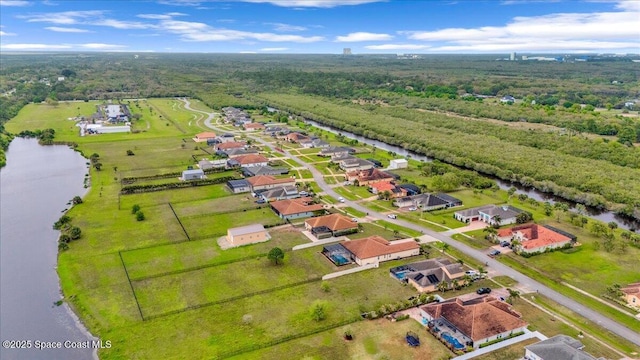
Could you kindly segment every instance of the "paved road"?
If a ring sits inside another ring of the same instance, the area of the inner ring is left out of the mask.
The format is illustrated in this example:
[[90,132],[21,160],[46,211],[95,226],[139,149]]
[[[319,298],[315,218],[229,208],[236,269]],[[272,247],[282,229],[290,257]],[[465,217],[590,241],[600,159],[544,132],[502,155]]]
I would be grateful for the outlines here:
[[[575,301],[499,262],[489,257],[483,252],[455,240],[450,237],[432,230],[400,219],[392,220],[385,215],[374,211],[355,202],[345,199],[345,204],[355,209],[368,214],[369,218],[392,222],[413,230],[419,231],[453,247],[482,263],[486,262],[490,269],[504,275],[511,277],[525,287],[536,291],[573,311],[637,345],[640,346],[640,334],[617,322]],[[323,175],[314,167],[309,165],[287,151],[283,151],[289,158],[310,170],[317,185],[327,194],[336,198],[340,197],[324,180]],[[209,115],[204,124],[215,131],[225,132],[211,124],[211,120],[215,117],[216,113],[210,113],[191,109],[189,99],[182,99],[185,103],[185,109]],[[255,141],[274,150],[274,146],[260,138],[249,136]]]

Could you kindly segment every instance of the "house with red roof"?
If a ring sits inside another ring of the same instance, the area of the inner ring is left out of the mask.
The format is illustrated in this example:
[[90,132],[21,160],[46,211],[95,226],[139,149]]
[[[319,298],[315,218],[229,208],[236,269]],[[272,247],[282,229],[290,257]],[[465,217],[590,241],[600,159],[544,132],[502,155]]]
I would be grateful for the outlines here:
[[215,145],[215,149],[219,151],[222,151],[237,148],[244,148],[247,144],[244,142],[228,141],[230,142],[226,142]]
[[575,236],[558,229],[553,228],[549,226],[544,226],[536,224],[527,224],[505,229],[498,230],[497,237],[500,242],[505,241],[512,242],[516,239],[518,243],[513,249],[518,253],[529,253],[544,252],[548,250],[569,246],[577,240]]
[[349,172],[346,173],[347,180],[355,184],[357,182],[358,186],[367,186],[374,183],[383,182],[390,182],[394,180],[393,176],[383,171],[379,170],[375,168],[371,168],[371,169]]
[[381,262],[409,257],[419,255],[420,251],[420,246],[415,240],[411,239],[398,240],[391,242],[378,235],[374,235],[369,237],[355,240],[344,241],[340,243],[351,255],[351,260],[355,262],[359,265],[378,264]]
[[285,136],[286,141],[293,143],[299,143],[299,142],[304,140],[305,141],[310,139],[311,138],[307,136],[300,133],[294,132],[292,133],[290,133]]
[[248,155],[243,155],[235,157],[227,161],[227,167],[239,167],[243,168],[250,167],[267,166],[269,161],[267,158],[262,155],[256,154],[246,154]]
[[316,238],[320,239],[335,236],[340,236],[353,233],[358,231],[358,223],[347,217],[337,213],[328,215],[315,217],[305,220],[305,226],[306,230],[310,231]]
[[201,132],[203,133],[196,134],[194,139],[192,139],[196,142],[206,142],[209,140],[215,140],[217,136],[214,132]]
[[310,197],[299,198],[282,200],[271,202],[270,205],[274,211],[280,218],[289,220],[314,216],[324,211],[323,205],[313,203],[313,199]]
[[[510,305],[493,297],[489,296],[464,301],[459,298],[450,299],[443,302],[429,304],[420,307],[420,315],[430,328],[438,328],[437,336],[443,336],[447,341],[455,343],[463,347],[471,346],[475,349],[479,348],[481,344],[511,336],[524,331],[528,324],[521,319],[521,315],[512,309]],[[445,333],[449,335],[444,337]]]
[[369,185],[369,190],[374,194],[380,195],[388,192],[390,198],[399,198],[407,196],[407,190],[403,188],[399,187],[392,183],[388,182],[377,182]]
[[628,285],[620,289],[623,294],[623,298],[627,303],[630,307],[640,308],[640,282],[636,282]]
[[285,178],[275,178],[274,176],[266,175],[261,175],[257,176],[254,176],[246,179],[250,186],[252,191],[254,192],[262,190],[266,190],[278,187],[289,186],[295,186],[296,183],[294,178],[289,177]]
[[249,131],[253,131],[264,130],[265,128],[265,126],[263,124],[259,123],[245,123],[242,125],[244,130]]

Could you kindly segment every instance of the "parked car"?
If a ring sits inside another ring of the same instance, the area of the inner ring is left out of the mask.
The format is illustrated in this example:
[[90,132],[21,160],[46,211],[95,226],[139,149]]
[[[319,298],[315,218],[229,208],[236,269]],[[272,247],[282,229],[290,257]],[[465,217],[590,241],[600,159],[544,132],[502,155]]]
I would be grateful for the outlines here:
[[415,211],[418,209],[415,207],[411,207],[407,210],[411,211]]
[[483,294],[487,294],[491,293],[491,289],[487,287],[482,287],[484,288],[479,288],[476,292],[481,295]]
[[350,219],[354,222],[358,222],[358,219],[354,217],[355,218]]
[[307,196],[308,196],[308,192],[304,191],[300,191],[299,194],[299,195],[304,197]]
[[259,204],[265,204],[266,202],[266,200],[264,199],[260,199],[256,200],[256,203]]
[[346,200],[342,197],[339,197],[338,200],[339,202],[344,203],[345,201]]
[[510,243],[506,241],[503,241],[500,243],[501,247],[509,247],[510,245]]
[[465,272],[465,274],[470,276],[474,276],[478,275],[478,272],[474,270],[469,270]]
[[398,216],[394,214],[390,214],[386,216],[391,219],[396,219],[397,217]]
[[502,253],[498,250],[493,250],[488,254],[490,257],[494,257],[499,255]]

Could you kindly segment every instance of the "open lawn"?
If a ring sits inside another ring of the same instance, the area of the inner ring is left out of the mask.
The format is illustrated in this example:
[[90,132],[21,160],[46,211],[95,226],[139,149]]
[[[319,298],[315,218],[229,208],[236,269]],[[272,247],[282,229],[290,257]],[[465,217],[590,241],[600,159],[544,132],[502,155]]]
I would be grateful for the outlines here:
[[519,359],[523,357],[525,353],[525,347],[532,344],[539,342],[539,339],[528,339],[506,347],[502,348],[484,355],[477,356],[472,358],[474,360],[512,360]]
[[217,184],[215,185],[194,187],[161,191],[137,194],[123,195],[120,196],[120,207],[123,209],[130,209],[135,203],[143,207],[160,205],[170,203],[174,206],[182,202],[205,201],[211,199],[224,197],[232,194],[224,184]]
[[284,223],[284,220],[280,219],[271,209],[266,207],[259,209],[250,209],[250,210],[216,214],[211,216],[201,216],[199,215],[180,217],[180,220],[192,240],[225,235],[228,228],[243,226],[258,223],[266,226]]
[[271,210],[268,205],[257,205],[254,201],[255,199],[248,194],[238,194],[219,198],[205,199],[189,202],[183,202],[172,205],[179,217],[203,216],[207,216],[218,213],[235,212],[252,209],[263,208],[267,210]]
[[387,221],[385,220],[376,220],[375,223],[381,226],[385,229],[387,229],[392,231],[397,230],[401,236],[407,237],[418,237],[422,235],[420,232],[410,229],[401,226]]
[[361,230],[357,233],[348,235],[349,239],[359,239],[371,236],[376,235],[380,236],[388,240],[393,240],[403,238],[400,234],[396,235],[393,230],[385,229],[384,227],[371,223],[360,223]]

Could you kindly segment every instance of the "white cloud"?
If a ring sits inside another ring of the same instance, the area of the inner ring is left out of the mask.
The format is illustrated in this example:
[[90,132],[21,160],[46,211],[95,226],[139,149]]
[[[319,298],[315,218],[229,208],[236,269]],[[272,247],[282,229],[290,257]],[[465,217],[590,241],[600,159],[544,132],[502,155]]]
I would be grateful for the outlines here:
[[98,43],[87,43],[85,44],[80,44],[79,46],[83,48],[92,49],[119,49],[124,48],[127,46],[121,45],[110,44]]
[[304,31],[308,29],[306,27],[293,25],[282,23],[266,23],[264,24],[273,26],[275,31],[286,32],[293,32]]
[[0,36],[13,36],[17,34],[14,33],[9,33],[4,31],[0,31]]
[[76,28],[56,27],[45,27],[45,29],[56,32],[71,33],[85,33],[90,32],[89,30]]
[[337,36],[335,42],[353,42],[374,41],[385,41],[390,40],[394,37],[392,35],[379,33],[359,32],[354,32],[356,33],[351,33],[345,36]]
[[381,45],[369,45],[364,47],[371,50],[422,50],[430,48],[430,45],[414,44],[383,44]]
[[497,52],[508,51],[577,51],[581,52],[619,49],[640,51],[640,1],[623,1],[617,3],[615,7],[623,11],[584,13],[560,13],[538,16],[524,16],[516,17],[503,26],[498,26],[471,28],[449,28],[432,31],[405,31],[399,33],[406,35],[409,39],[435,43],[431,51]]
[[202,23],[171,20],[166,20],[161,22],[160,27],[162,29],[181,36],[184,41],[226,41],[249,40],[255,40],[273,42],[288,42],[309,43],[324,40],[322,36],[311,36],[307,37],[296,35],[286,35],[270,33],[261,33],[224,29],[213,28],[206,24]]
[[358,5],[383,1],[387,0],[241,0],[239,1],[254,3],[267,3],[278,6],[282,7],[305,8],[311,7],[316,8],[331,8],[341,6]]
[[243,54],[255,54],[258,52],[254,51],[241,51],[238,53]]
[[158,3],[161,4],[165,5],[182,6],[198,6],[203,2],[200,0],[159,0]]
[[0,0],[0,6],[13,6],[18,7],[27,6],[31,5],[29,1],[9,0]]
[[270,52],[285,51],[289,49],[290,48],[282,47],[274,47],[270,48],[263,48],[259,50],[265,52]]
[[22,44],[4,44],[0,45],[0,49],[9,50],[61,50],[70,49],[73,47],[70,45],[65,45],[59,44],[61,45],[49,44],[29,44],[26,43]]
[[138,22],[130,21],[124,21],[113,19],[100,19],[102,20],[97,20],[89,22],[90,25],[112,27],[118,29],[145,29],[154,28],[155,26],[151,24],[147,23]]
[[136,15],[137,17],[147,19],[152,19],[163,20],[172,19],[173,17],[180,16],[186,16],[187,14],[176,12],[169,12],[171,13],[159,14],[140,14]]
[[18,18],[25,19],[29,22],[44,22],[56,24],[65,24],[63,25],[77,24],[84,19],[88,19],[98,17],[103,15],[105,11],[97,10],[91,11],[72,11],[49,13],[32,14],[28,15],[23,15],[17,16]]

